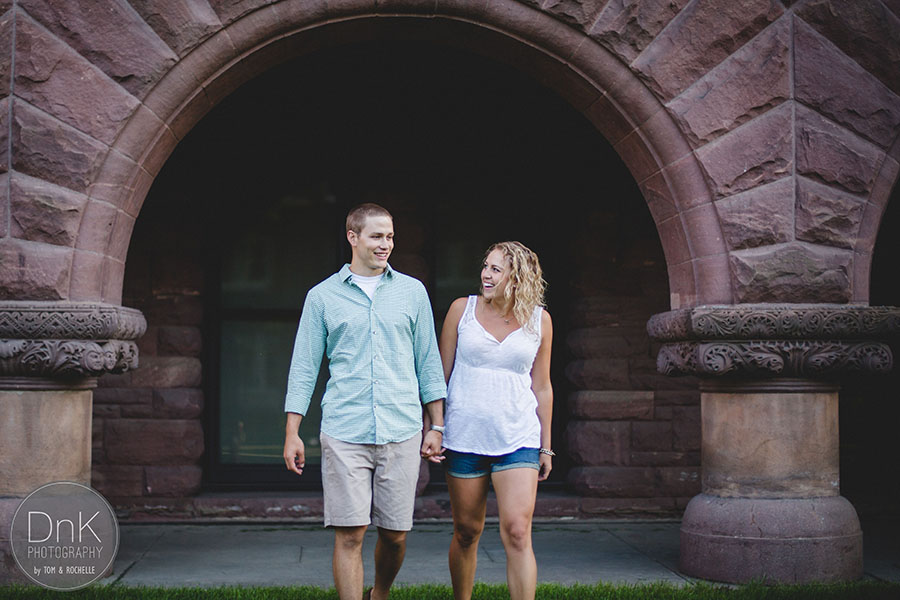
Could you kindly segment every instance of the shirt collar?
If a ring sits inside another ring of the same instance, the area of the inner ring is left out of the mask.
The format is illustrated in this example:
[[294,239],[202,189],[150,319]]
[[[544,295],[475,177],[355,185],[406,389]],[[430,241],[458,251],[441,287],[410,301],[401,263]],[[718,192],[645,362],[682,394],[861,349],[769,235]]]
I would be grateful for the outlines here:
[[[350,268],[349,262],[343,266],[339,272],[339,277],[342,282],[346,282],[350,280],[353,274]],[[389,263],[385,270],[385,276],[393,278],[393,270]]]

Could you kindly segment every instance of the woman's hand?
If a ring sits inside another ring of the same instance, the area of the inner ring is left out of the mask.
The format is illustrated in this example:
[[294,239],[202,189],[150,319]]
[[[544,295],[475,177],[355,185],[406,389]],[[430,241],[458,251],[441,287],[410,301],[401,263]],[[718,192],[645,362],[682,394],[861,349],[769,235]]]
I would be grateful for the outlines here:
[[543,481],[547,480],[552,469],[552,456],[542,453],[539,456],[539,472],[538,481]]

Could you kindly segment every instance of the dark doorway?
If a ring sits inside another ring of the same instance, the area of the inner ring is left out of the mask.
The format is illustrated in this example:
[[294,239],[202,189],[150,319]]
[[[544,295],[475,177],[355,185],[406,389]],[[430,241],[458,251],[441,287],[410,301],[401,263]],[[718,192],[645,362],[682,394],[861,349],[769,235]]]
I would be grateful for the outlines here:
[[[554,446],[563,450],[570,386],[564,371],[571,358],[565,345],[575,302],[599,287],[631,294],[649,277],[667,309],[665,265],[655,227],[635,182],[612,148],[587,120],[553,92],[507,66],[455,49],[413,42],[377,42],[331,49],[282,64],[243,86],[207,115],[173,153],[151,190],[136,228],[132,253],[148,253],[158,232],[191,240],[180,260],[202,264],[205,324],[203,356],[207,444],[205,478],[210,488],[318,487],[315,467],[301,482],[285,471],[281,460],[283,395],[293,338],[306,290],[339,268],[350,256],[342,231],[347,208],[365,200],[381,203],[395,214],[396,246],[391,262],[395,268],[421,279],[429,289],[438,328],[453,298],[477,292],[481,254],[491,242],[517,238],[540,254],[548,284],[548,308],[554,320]],[[302,429],[310,448],[315,448],[318,412],[312,411]],[[551,480],[562,486],[569,463],[561,451]],[[441,472],[433,469],[431,481],[440,486]]]

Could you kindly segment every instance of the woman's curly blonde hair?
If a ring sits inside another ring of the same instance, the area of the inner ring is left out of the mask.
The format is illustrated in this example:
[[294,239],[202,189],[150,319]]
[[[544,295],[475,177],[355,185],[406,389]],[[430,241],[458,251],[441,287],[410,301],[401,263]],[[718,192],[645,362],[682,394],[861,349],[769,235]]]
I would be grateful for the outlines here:
[[484,261],[495,250],[499,250],[507,260],[510,268],[509,277],[509,283],[504,289],[504,298],[512,304],[512,312],[519,324],[528,331],[535,333],[531,317],[536,306],[545,306],[544,296],[547,284],[542,277],[542,270],[536,253],[517,241],[507,241],[493,244],[487,250],[484,256]]

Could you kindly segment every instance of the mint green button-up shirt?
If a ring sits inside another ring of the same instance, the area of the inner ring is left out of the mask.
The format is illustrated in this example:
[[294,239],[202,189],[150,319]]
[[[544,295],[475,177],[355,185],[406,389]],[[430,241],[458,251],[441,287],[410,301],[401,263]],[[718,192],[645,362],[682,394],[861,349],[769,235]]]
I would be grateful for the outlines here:
[[430,303],[422,282],[388,267],[371,300],[365,292],[352,282],[349,265],[344,265],[340,271],[310,289],[305,301],[295,341],[289,374],[284,411],[305,415],[315,387],[323,355],[329,359],[329,379],[321,402],[322,416],[321,431],[332,437],[349,443],[382,444],[407,440],[422,429],[422,405],[446,397],[446,389]]

